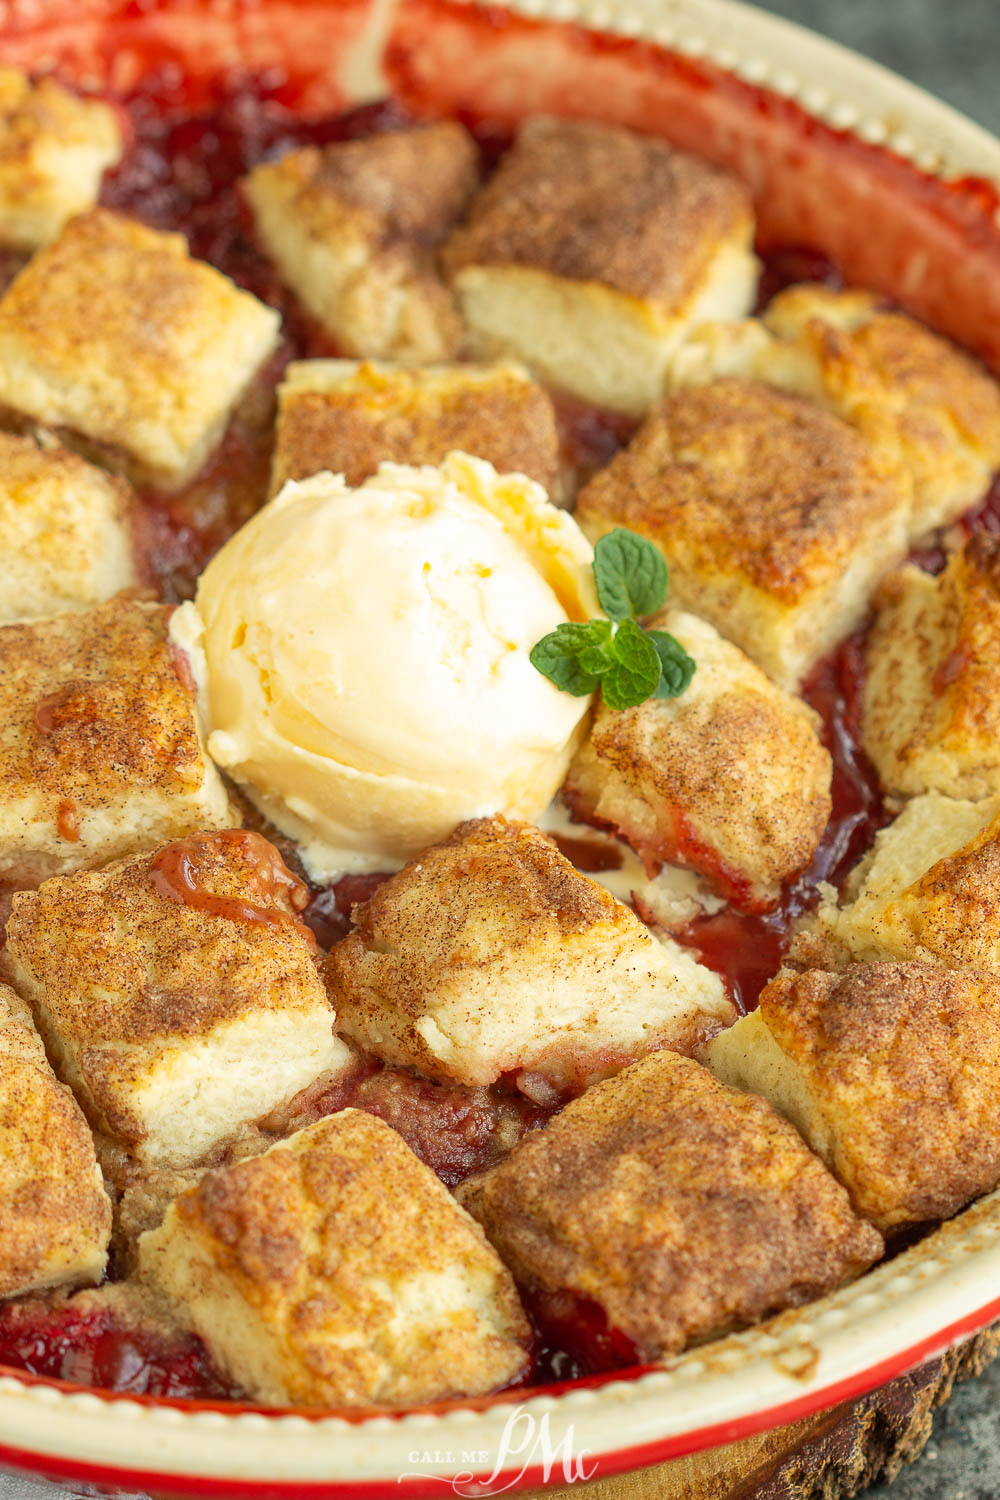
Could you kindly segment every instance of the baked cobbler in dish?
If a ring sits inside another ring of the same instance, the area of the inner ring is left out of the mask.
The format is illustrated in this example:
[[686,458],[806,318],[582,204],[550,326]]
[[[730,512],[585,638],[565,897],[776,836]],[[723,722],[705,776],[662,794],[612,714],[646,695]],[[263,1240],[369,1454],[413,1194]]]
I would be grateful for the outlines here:
[[394,103],[307,123],[246,79],[193,119],[154,74],[136,95],[102,99],[6,68],[0,71],[0,511],[5,541],[0,630],[0,1364],[130,1391],[324,1407],[423,1404],[656,1360],[824,1295],[1000,1182],[1000,674],[1000,548],[991,475],[1000,462],[1000,389],[985,367],[895,306],[826,277],[764,293],[748,186],[660,139],[592,121],[531,118],[515,133],[408,116]]

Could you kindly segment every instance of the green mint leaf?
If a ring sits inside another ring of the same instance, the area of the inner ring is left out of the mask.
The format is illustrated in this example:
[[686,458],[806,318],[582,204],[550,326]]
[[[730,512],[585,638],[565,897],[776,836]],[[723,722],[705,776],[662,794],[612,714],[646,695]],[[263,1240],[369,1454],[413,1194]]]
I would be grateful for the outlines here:
[[604,646],[611,641],[612,628],[609,621],[594,620],[586,623],[568,622],[560,625],[535,645],[529,658],[533,666],[559,689],[575,696],[588,696],[596,690],[603,672]]
[[598,540],[595,546],[593,571],[600,605],[609,619],[619,622],[651,614],[662,607],[667,597],[668,579],[666,563],[658,548],[641,536],[624,528],[617,528]]
[[652,696],[658,699],[666,699],[680,696],[688,687],[696,669],[696,663],[673,636],[664,631],[646,631],[647,638],[651,641],[661,664],[661,675],[659,683]]
[[587,642],[579,651],[577,659],[582,670],[600,677],[614,666],[617,659],[613,642],[614,628],[610,621],[602,620],[595,620],[588,623],[586,628],[591,634]]
[[603,675],[601,684],[604,701],[610,709],[617,710],[636,706],[647,700],[656,690],[661,677],[660,658],[654,645],[647,634],[633,620],[625,620],[619,626],[613,640],[616,661],[614,666]]

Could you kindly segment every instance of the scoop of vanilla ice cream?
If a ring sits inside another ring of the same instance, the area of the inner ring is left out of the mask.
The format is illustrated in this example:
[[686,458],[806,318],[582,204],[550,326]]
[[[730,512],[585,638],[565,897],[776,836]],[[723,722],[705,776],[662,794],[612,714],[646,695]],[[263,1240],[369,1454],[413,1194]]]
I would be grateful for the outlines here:
[[439,468],[386,465],[354,491],[327,472],[287,486],[225,545],[202,574],[195,603],[175,611],[172,635],[189,654],[201,681],[211,754],[279,828],[301,842],[307,867],[316,878],[403,861],[468,817],[495,812],[536,820],[562,782],[590,701],[559,692],[528,661],[532,645],[561,622],[594,615],[591,548],[570,516],[550,504],[540,486],[520,475],[499,475],[488,463],[453,452]]

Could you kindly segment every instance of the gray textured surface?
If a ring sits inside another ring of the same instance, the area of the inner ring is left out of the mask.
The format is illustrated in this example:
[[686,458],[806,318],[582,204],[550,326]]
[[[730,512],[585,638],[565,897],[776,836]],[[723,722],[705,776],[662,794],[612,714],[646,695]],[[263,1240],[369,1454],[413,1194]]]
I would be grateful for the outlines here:
[[[1000,0],[769,0],[760,7],[807,25],[877,59],[955,105],[992,130],[1000,132]],[[893,1486],[869,1489],[862,1500],[1000,1500],[1000,1361],[983,1378],[959,1387],[948,1406],[935,1417],[934,1435],[920,1460],[902,1473]],[[0,1500],[64,1500],[69,1491],[0,1476]]]
[[759,0],[759,7],[799,22],[862,52],[920,84],[991,129],[1000,133],[1000,91],[996,74],[1000,60],[1000,3],[996,0]]
[[957,1387],[951,1401],[935,1416],[933,1435],[919,1460],[900,1474],[895,1483],[866,1490],[860,1500],[996,1500],[1000,1493],[1000,1367],[997,1362],[979,1379]]

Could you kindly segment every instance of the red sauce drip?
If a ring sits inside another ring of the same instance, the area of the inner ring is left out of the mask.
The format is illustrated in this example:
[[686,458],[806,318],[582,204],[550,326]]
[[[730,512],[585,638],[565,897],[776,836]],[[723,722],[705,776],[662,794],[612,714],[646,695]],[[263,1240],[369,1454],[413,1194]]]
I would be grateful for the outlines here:
[[69,842],[78,842],[80,837],[80,824],[77,806],[73,798],[62,799],[58,805],[56,821],[58,832],[63,839]]
[[[194,835],[174,841],[158,851],[150,862],[151,881],[158,894],[168,900],[231,920],[262,925],[277,930],[292,926],[314,944],[313,930],[278,904],[284,900],[297,912],[303,911],[309,900],[308,888],[286,866],[275,848],[260,834],[247,830],[224,830],[218,832]],[[216,848],[227,845],[236,845],[250,866],[250,878],[260,897],[260,903],[213,893],[200,883],[200,865]]]
[[0,1364],[41,1376],[138,1395],[206,1400],[241,1400],[243,1393],[224,1380],[212,1364],[203,1343],[194,1335],[179,1335],[169,1340],[150,1332],[125,1326],[110,1308],[82,1312],[70,1305],[52,1308],[41,1302],[10,1306],[0,1311]]
[[937,695],[943,694],[963,673],[973,659],[974,654],[966,642],[954,650],[939,663],[932,680],[933,691]]
[[176,675],[182,686],[190,696],[195,697],[197,693],[197,686],[187,653],[174,645],[171,645],[170,650],[171,661]]
[[752,912],[762,905],[753,895],[752,882],[738,870],[727,864],[713,847],[697,835],[691,822],[679,809],[674,809],[673,845],[673,858],[679,863],[708,876],[714,883],[719,892],[743,912]]
[[43,698],[36,703],[33,713],[33,722],[38,732],[46,735],[54,733],[63,724],[65,716],[62,712],[80,692],[81,684],[77,682],[69,682],[53,693]]
[[[960,519],[958,525],[967,537],[980,533],[1000,534],[1000,473],[994,477],[983,499]],[[935,576],[944,569],[948,560],[949,551],[944,538],[938,536],[933,538],[922,548],[912,554],[909,560]]]

